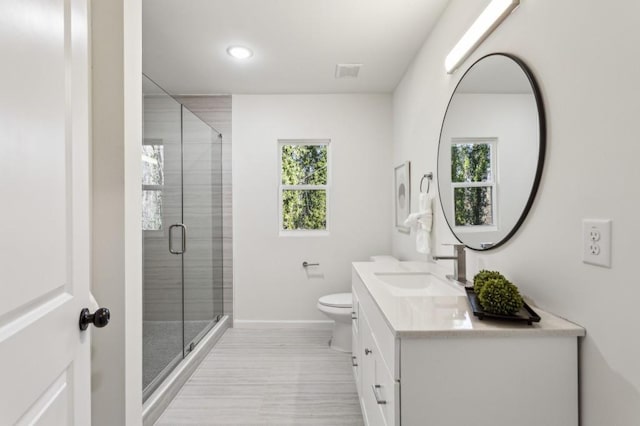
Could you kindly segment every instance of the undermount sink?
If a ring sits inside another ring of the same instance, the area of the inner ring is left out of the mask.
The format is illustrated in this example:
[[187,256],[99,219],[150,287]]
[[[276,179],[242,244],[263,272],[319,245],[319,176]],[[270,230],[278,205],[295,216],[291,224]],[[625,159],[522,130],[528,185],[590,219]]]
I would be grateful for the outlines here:
[[462,288],[458,289],[436,277],[433,274],[424,272],[379,272],[374,273],[375,277],[387,285],[390,292],[395,295],[400,296],[459,296],[464,294]]

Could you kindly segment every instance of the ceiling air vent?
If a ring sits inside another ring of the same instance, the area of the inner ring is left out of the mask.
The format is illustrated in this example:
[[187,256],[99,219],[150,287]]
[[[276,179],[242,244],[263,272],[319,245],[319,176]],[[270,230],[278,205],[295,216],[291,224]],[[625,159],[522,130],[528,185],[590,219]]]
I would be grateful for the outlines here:
[[362,64],[337,64],[336,66],[335,77],[338,78],[357,78]]

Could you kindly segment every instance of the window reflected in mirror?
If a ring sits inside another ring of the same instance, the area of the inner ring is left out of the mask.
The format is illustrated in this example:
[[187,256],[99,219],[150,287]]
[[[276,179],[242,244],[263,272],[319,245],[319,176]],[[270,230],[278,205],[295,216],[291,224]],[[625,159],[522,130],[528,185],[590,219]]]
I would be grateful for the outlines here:
[[453,138],[451,148],[451,175],[453,195],[453,203],[455,223],[456,227],[494,226],[495,180],[494,139]]

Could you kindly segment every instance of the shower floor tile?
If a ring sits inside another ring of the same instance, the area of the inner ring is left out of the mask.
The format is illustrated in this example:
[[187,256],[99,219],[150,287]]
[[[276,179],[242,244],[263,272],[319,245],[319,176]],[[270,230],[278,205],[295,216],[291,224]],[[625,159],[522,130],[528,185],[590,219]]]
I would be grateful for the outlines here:
[[[143,321],[143,389],[173,360],[178,356],[182,356],[183,334],[182,321]],[[186,342],[193,338],[212,321],[186,321],[184,327]]]
[[330,350],[327,343],[332,333],[328,330],[292,329],[268,330],[230,328],[212,350],[157,422],[157,426],[178,425],[261,425],[364,425],[351,368],[350,355]]

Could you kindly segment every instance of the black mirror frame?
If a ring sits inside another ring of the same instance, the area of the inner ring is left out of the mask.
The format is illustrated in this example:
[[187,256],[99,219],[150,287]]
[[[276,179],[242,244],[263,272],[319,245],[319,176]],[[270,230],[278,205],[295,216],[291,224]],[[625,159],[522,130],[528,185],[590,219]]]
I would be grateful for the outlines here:
[[515,224],[508,234],[498,242],[487,248],[478,248],[470,247],[460,239],[453,229],[444,211],[444,207],[442,203],[440,180],[440,161],[437,165],[438,187],[438,196],[444,217],[450,230],[457,240],[471,250],[482,252],[500,247],[513,237],[523,223],[529,212],[532,206],[540,185],[546,152],[546,125],[545,112],[541,92],[537,83],[531,71],[525,63],[519,58],[511,54],[498,52],[485,55],[473,63],[464,73],[456,85],[448,102],[442,122],[439,139],[437,156],[439,161],[442,137],[442,134],[446,117],[452,100],[459,86],[471,69],[482,60],[492,56],[503,56],[509,58],[519,65],[526,76],[532,88],[537,106],[539,127],[539,151],[535,176],[527,202],[520,216]]

